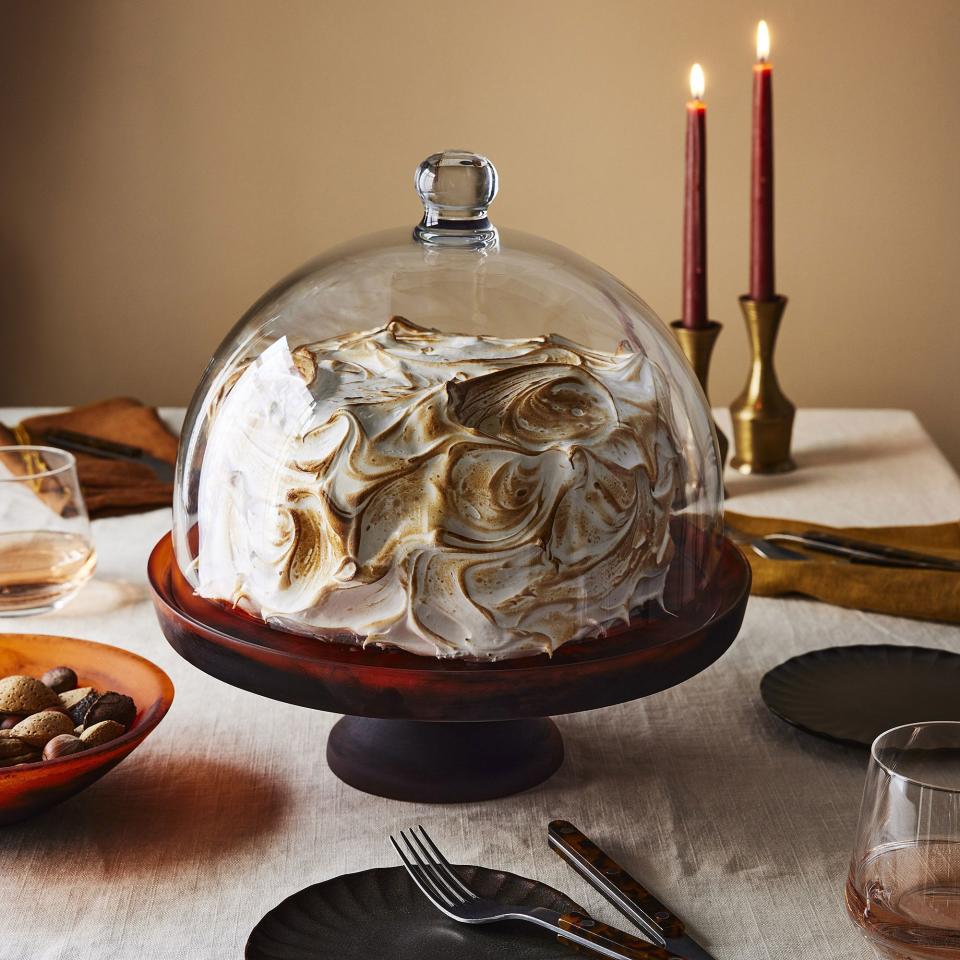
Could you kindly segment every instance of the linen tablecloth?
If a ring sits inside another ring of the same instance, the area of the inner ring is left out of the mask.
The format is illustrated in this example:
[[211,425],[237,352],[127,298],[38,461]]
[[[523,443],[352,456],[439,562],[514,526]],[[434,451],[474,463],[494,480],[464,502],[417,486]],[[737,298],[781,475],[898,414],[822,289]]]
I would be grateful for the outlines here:
[[[99,562],[96,578],[70,605],[53,615],[0,622],[1,630],[74,635],[133,649],[165,668],[177,689],[168,717],[128,760],[89,790],[40,817],[0,830],[0,960],[109,960],[113,958],[239,958],[251,927],[275,904],[306,885],[347,872],[397,863],[386,833],[421,821],[455,859],[509,870],[559,887],[599,917],[622,926],[626,923],[546,847],[546,822],[568,818],[592,835],[677,911],[718,960],[784,958],[867,960],[871,954],[845,917],[841,897],[867,755],[806,736],[768,715],[757,690],[764,672],[792,655],[828,645],[890,642],[958,649],[957,628],[844,610],[807,601],[751,598],[740,636],[726,655],[704,673],[669,691],[632,703],[559,718],[568,756],[556,776],[528,793],[481,804],[435,806],[387,801],[362,794],[336,780],[324,763],[325,739],[336,716],[270,701],[216,681],[180,660],[162,638],[147,592],[144,563],[151,548],[170,526],[169,510],[94,523]],[[740,512],[814,519],[834,525],[937,522],[960,516],[960,481],[910,412],[805,410],[799,413],[794,437],[798,472],[778,477],[726,476],[729,504]],[[0,410],[1,420],[28,414]],[[717,419],[730,434],[725,411]]]

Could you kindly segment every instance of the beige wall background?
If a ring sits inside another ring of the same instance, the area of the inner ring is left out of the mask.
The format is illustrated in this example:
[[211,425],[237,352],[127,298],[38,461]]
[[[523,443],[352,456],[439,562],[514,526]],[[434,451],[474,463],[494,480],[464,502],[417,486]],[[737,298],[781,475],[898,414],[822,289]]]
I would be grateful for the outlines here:
[[747,286],[749,115],[753,29],[761,15],[771,23],[775,69],[778,285],[790,298],[780,350],[781,381],[798,405],[913,408],[956,465],[960,462],[960,265],[958,261],[960,114],[960,4],[955,0],[729,0],[585,0],[446,2],[207,0],[25,0],[3,3],[0,30],[2,149],[0,153],[0,404],[78,403],[124,393],[161,405],[186,403],[212,350],[246,307],[273,282],[325,247],[360,233],[418,220],[411,173],[421,158],[439,148],[464,146],[490,155],[502,174],[495,220],[563,242],[626,280],[668,321],[679,313],[684,106],[689,65],[700,60],[707,75],[711,315],[728,326],[717,347],[712,389],[714,402],[729,403],[745,378],[748,351],[735,299]]

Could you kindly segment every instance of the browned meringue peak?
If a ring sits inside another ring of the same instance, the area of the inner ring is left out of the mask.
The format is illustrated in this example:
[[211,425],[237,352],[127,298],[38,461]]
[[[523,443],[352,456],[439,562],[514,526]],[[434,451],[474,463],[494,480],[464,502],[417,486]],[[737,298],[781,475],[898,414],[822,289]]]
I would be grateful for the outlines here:
[[224,397],[211,429],[200,484],[199,594],[240,603],[247,611],[288,629],[315,634],[350,631],[373,643],[394,645],[416,653],[495,659],[553,650],[572,639],[596,635],[647,601],[660,599],[673,548],[669,533],[670,506],[679,481],[678,443],[669,422],[666,380],[653,362],[622,347],[615,353],[595,352],[559,336],[506,339],[447,334],[395,318],[385,326],[291,349],[280,339],[247,367]]

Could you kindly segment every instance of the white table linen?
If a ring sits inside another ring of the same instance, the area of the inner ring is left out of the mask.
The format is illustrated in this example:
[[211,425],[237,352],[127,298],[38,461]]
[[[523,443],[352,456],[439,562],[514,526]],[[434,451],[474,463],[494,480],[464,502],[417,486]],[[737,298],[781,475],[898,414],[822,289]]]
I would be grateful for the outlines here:
[[[240,958],[249,929],[275,904],[306,885],[347,872],[396,864],[386,834],[421,821],[456,859],[517,872],[561,888],[600,918],[625,927],[627,923],[546,847],[546,823],[556,817],[570,819],[595,838],[687,920],[694,934],[720,960],[775,958],[869,960],[870,952],[844,915],[842,892],[867,755],[804,735],[767,714],[757,688],[764,672],[796,653],[837,644],[904,643],[958,650],[957,628],[840,609],[805,600],[751,598],[741,635],[721,661],[681,686],[637,702],[559,718],[568,756],[555,777],[527,793],[487,803],[432,806],[381,800],[356,791],[334,778],[324,760],[325,740],[336,716],[271,701],[226,685],[187,665],[167,645],[156,622],[145,581],[146,556],[171,523],[166,510],[94,523],[99,565],[95,579],[64,610],[38,618],[0,621],[0,630],[71,635],[114,644],[144,654],[168,672],[177,688],[173,709],[142,747],[99,783],[46,814],[0,830],[0,960],[109,960],[113,958]],[[737,511],[845,524],[925,523],[960,516],[960,481],[909,411],[804,410],[797,417],[795,445],[799,471],[780,477],[727,476],[728,505]],[[0,421],[13,423],[33,411],[0,409]]]

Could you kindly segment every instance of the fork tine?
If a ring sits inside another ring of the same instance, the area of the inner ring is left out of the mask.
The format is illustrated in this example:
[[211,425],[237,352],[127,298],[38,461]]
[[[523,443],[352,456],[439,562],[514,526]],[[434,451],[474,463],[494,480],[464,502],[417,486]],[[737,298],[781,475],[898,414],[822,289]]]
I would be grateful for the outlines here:
[[400,837],[406,848],[408,855],[415,861],[420,873],[440,895],[454,906],[464,903],[464,898],[445,881],[435,865],[411,832],[400,830]]
[[469,899],[477,899],[478,895],[463,881],[433,841],[423,826],[418,825],[421,836],[431,850],[439,865],[451,882]]
[[452,899],[455,904],[463,904],[465,897],[449,883],[439,866],[433,859],[431,854],[426,850],[421,842],[411,830],[408,837],[403,831],[401,833],[407,844],[408,849],[413,855],[415,860],[428,874],[433,883],[440,888]]
[[[410,830],[410,838],[415,843],[418,850],[423,859],[417,861],[424,864],[428,870],[433,881],[444,889],[453,898],[456,903],[461,904],[465,901],[465,897],[450,881],[446,875],[442,866],[436,859],[425,847],[417,836],[414,830]],[[467,895],[472,898],[472,894]]]
[[402,861],[404,866],[411,878],[427,899],[437,908],[441,910],[448,910],[452,908],[453,904],[448,896],[438,889],[428,876],[414,864],[410,860],[394,837],[390,835],[389,839]]

